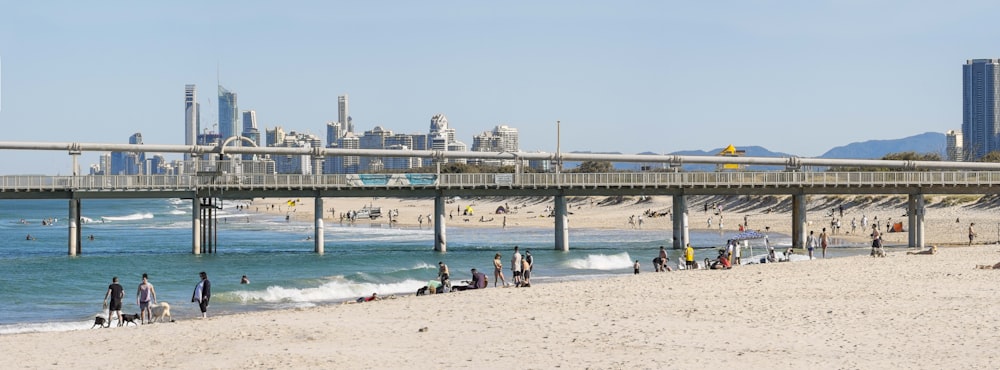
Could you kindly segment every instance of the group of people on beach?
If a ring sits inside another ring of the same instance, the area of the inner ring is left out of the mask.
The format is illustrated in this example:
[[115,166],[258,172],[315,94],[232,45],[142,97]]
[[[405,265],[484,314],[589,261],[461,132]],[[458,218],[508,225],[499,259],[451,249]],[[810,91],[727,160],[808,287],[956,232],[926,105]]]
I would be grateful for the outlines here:
[[[154,285],[149,280],[149,276],[146,272],[141,275],[141,282],[136,289],[136,304],[139,309],[138,318],[141,324],[148,324],[153,322],[153,308],[158,305],[157,296]],[[118,321],[120,327],[124,319],[122,312],[123,302],[126,295],[123,287],[120,283],[118,276],[114,276],[106,291],[102,305],[107,311],[107,321],[109,326],[113,316]],[[206,318],[211,292],[211,284],[205,271],[199,273],[200,279],[195,288],[192,298],[192,302],[197,302],[202,314],[202,318]],[[248,278],[244,274],[241,283],[249,284]]]

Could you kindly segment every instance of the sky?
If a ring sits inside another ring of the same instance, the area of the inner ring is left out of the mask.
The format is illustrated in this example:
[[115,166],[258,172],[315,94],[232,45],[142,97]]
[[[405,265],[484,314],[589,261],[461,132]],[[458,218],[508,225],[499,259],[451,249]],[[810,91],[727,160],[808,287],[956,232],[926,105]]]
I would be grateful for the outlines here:
[[[667,152],[753,145],[805,157],[819,156],[831,148],[859,141],[900,138],[930,131],[961,130],[961,67],[967,59],[1000,58],[1000,38],[992,31],[1000,6],[996,1],[576,1],[222,1],[116,2],[41,1],[5,2],[0,11],[0,141],[124,143],[139,131],[146,144],[184,144],[184,85],[197,84],[203,128],[217,122],[216,82],[237,93],[240,110],[255,109],[260,130],[276,127],[325,137],[325,123],[337,120],[337,95],[350,95],[350,111],[357,133],[379,126],[403,134],[428,132],[432,115],[444,113],[460,140],[471,146],[473,136],[503,124],[519,129],[521,150],[555,152],[557,140],[562,151]],[[71,174],[71,158],[66,152],[3,151],[0,174]],[[79,161],[84,174],[101,153],[84,153]]]

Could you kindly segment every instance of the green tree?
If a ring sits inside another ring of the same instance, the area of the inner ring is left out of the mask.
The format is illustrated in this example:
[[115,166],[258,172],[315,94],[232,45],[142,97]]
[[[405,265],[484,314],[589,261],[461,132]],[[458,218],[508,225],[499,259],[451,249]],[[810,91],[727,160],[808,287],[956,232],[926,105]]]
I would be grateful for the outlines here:
[[613,167],[610,161],[583,161],[579,166],[574,172],[583,173],[603,173],[614,172]]
[[989,152],[981,158],[978,160],[981,162],[1000,162],[1000,151],[992,151],[990,152]]

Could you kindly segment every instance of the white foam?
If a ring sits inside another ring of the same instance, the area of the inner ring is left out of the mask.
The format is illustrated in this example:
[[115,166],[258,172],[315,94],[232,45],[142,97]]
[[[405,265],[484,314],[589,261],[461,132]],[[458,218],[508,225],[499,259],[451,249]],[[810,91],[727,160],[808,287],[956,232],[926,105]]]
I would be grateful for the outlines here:
[[239,291],[233,292],[237,299],[245,303],[250,302],[287,303],[311,303],[332,301],[371,295],[373,292],[381,294],[413,293],[418,289],[426,285],[426,281],[419,281],[410,279],[399,282],[382,284],[374,283],[364,283],[352,282],[340,277],[336,277],[331,281],[324,283],[317,287],[307,288],[289,288],[278,286],[269,286],[265,290],[249,291]]
[[151,219],[155,216],[151,213],[147,212],[145,213],[137,213],[124,216],[104,216],[100,219],[111,221],[130,221],[146,219]]
[[612,270],[629,268],[634,264],[627,252],[622,253],[613,255],[597,254],[592,254],[580,259],[570,259],[564,263],[566,267],[574,269],[601,270]]

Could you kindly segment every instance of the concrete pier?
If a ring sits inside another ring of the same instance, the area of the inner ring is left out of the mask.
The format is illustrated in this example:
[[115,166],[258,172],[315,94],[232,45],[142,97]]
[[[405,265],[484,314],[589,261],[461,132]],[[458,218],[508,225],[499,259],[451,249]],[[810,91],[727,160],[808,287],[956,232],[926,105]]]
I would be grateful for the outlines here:
[[568,221],[568,216],[565,195],[560,194],[555,197],[555,246],[555,250],[560,251],[569,251],[569,246]]
[[910,194],[907,202],[908,232],[908,246],[922,249],[925,247],[924,236],[924,224],[925,202],[923,194]]
[[440,191],[438,191],[435,197],[434,204],[434,227],[435,233],[434,250],[440,252],[447,252],[446,231],[446,220],[444,194]]
[[315,219],[314,228],[314,251],[318,254],[324,254],[324,231],[323,208],[323,197],[316,197],[314,203],[314,215]]
[[804,248],[807,232],[806,228],[807,224],[807,202],[805,194],[792,194],[792,246],[795,248]]
[[71,257],[82,253],[80,239],[80,207],[81,201],[78,199],[69,199],[69,214],[68,218],[69,222],[68,239],[68,253]]
[[201,199],[196,196],[192,198],[192,254],[197,255],[201,254],[201,237],[202,233],[201,218]]
[[678,250],[686,247],[690,240],[687,207],[685,195],[673,195],[672,200],[673,228],[673,248]]

